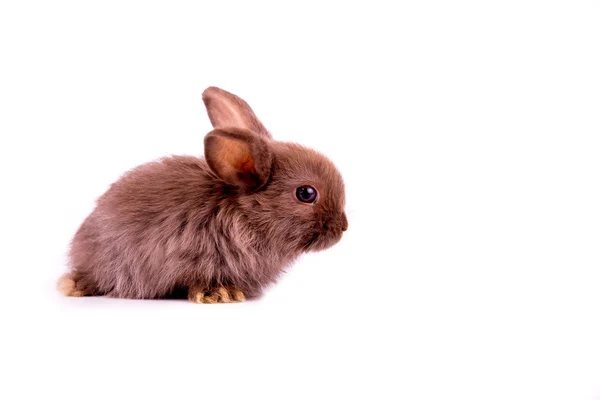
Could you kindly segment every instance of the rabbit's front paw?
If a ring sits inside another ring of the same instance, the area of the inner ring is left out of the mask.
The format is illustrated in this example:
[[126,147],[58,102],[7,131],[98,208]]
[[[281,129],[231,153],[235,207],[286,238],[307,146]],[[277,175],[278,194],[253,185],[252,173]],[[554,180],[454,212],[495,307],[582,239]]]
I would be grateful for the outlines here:
[[208,291],[198,288],[190,288],[188,294],[188,298],[191,302],[198,303],[212,304],[217,303],[232,303],[245,301],[245,296],[241,290],[229,287],[219,287]]

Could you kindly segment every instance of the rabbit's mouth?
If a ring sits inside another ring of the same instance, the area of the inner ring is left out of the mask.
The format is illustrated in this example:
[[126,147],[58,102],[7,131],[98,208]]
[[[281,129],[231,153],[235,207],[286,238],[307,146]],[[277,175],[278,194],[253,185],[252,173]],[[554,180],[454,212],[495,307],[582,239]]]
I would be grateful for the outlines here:
[[320,251],[328,248],[334,245],[340,241],[342,236],[342,231],[323,230],[323,231],[314,233],[307,242],[304,247],[304,251]]

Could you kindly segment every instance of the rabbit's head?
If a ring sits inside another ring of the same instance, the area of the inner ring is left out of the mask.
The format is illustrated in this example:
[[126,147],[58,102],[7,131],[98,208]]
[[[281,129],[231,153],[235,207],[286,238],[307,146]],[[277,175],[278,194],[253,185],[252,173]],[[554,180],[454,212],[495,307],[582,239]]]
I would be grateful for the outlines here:
[[333,163],[320,153],[297,144],[275,141],[244,100],[219,88],[209,87],[202,95],[214,130],[207,134],[204,141],[206,162],[217,178],[223,182],[228,194],[234,198],[240,211],[239,217],[269,236],[265,239],[278,244],[284,252],[318,251],[329,247],[338,242],[349,225],[345,213],[345,195],[343,179]]

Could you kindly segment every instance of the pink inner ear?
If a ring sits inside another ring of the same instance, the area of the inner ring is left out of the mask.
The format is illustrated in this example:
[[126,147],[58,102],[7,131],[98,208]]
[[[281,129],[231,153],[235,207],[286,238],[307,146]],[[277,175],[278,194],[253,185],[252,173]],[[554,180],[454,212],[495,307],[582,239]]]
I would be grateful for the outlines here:
[[204,141],[205,147],[205,158],[211,170],[224,182],[251,190],[258,188],[268,181],[273,161],[273,157],[268,143],[254,133],[247,130],[232,128],[216,129],[207,134]]
[[253,113],[248,105],[241,99],[236,96],[221,89],[213,87],[207,89],[203,94],[203,99],[205,103],[209,117],[214,128],[234,127],[253,130],[252,121]]
[[209,115],[211,122],[215,128],[232,127],[242,127],[248,129],[250,129],[242,115],[240,115],[240,110],[228,99],[222,98],[217,101],[210,100],[207,106]]
[[227,182],[234,183],[239,179],[240,175],[251,175],[255,173],[255,164],[249,144],[236,139],[224,137],[214,137],[210,144],[210,160],[213,168],[218,175]]
[[253,158],[249,156],[244,160],[240,162],[240,164],[239,171],[244,172],[255,173],[254,162]]
[[254,172],[254,161],[251,154],[250,146],[246,143],[237,140],[229,139],[223,139],[223,144],[220,155],[225,163],[229,165],[235,171],[244,173],[249,172]]
[[224,90],[214,87],[210,87],[204,91],[203,98],[208,114],[210,120],[214,128],[239,128],[248,130],[265,137],[270,138],[270,134],[258,119],[249,105],[242,99]]

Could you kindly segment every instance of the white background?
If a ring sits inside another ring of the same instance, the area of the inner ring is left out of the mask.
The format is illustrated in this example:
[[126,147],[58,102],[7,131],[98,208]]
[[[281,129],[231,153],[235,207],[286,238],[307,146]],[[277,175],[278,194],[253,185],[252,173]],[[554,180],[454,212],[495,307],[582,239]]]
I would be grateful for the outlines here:
[[[600,4],[593,1],[412,2],[266,3],[117,1],[1,2],[0,11],[1,336],[1,398],[122,399],[178,398],[321,399],[599,399],[600,386]],[[345,177],[350,228],[336,248],[303,257],[260,301],[231,305],[196,305],[181,301],[140,301],[62,298],[53,288],[57,277],[64,272],[68,242],[101,193],[127,169],[167,154],[202,154],[202,136],[211,129],[200,95],[211,84],[245,97],[277,139],[301,142],[330,156]]]

